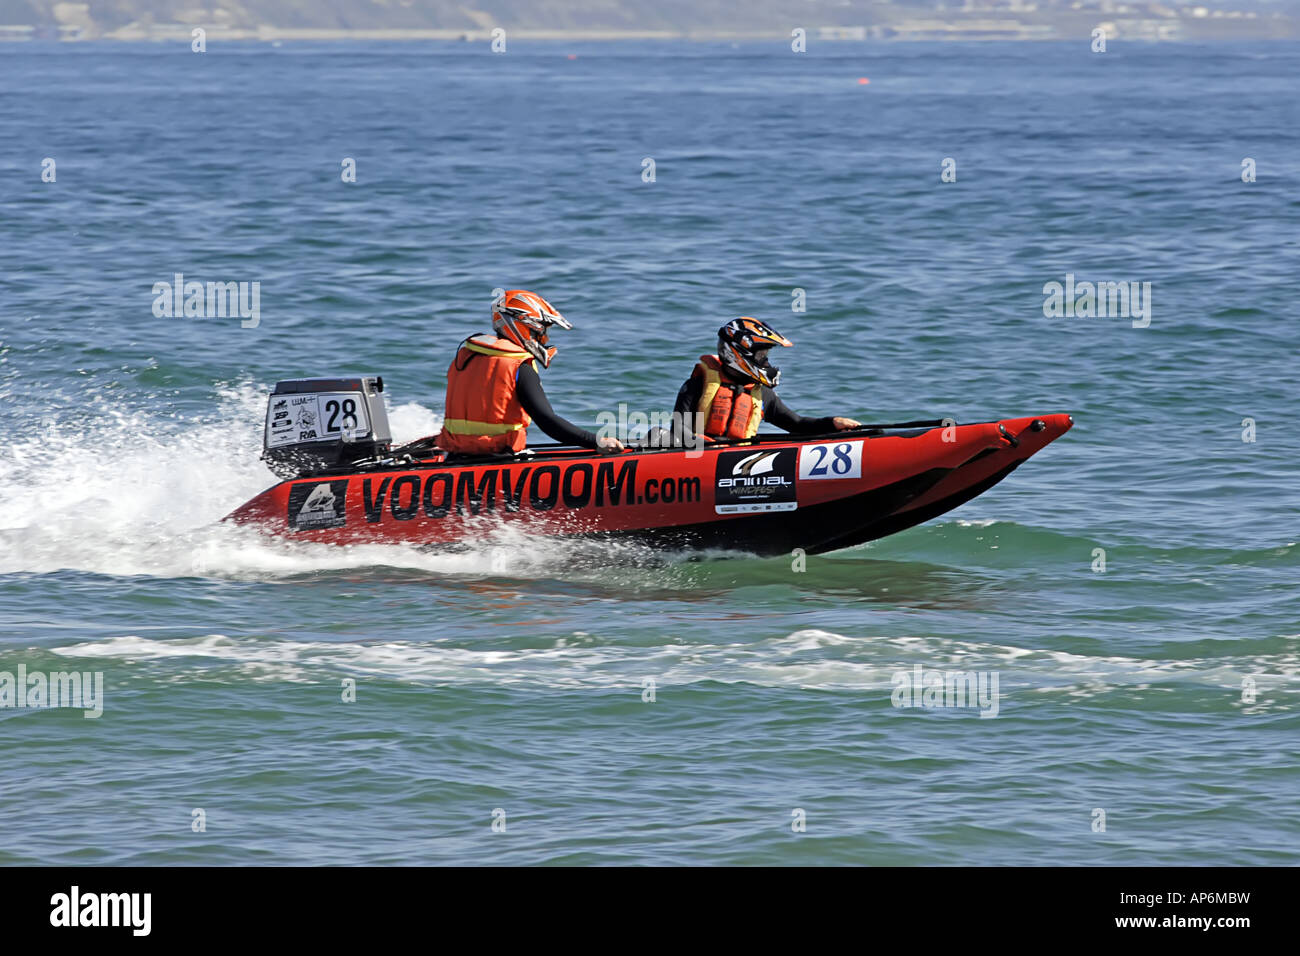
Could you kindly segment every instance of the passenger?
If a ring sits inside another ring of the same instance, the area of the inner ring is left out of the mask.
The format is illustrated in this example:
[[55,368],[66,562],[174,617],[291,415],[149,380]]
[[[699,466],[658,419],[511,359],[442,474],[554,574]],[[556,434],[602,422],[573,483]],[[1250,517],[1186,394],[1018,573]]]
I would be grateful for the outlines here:
[[557,349],[547,346],[550,327],[568,330],[574,326],[538,294],[522,290],[507,290],[493,305],[493,327],[497,335],[477,334],[462,342],[449,369],[443,427],[437,438],[437,446],[452,453],[482,455],[519,453],[526,448],[526,427],[534,421],[554,441],[600,450],[605,453],[624,451],[624,445],[615,438],[600,438],[556,415],[542,388],[537,363],[547,369]]
[[791,410],[774,392],[779,380],[779,369],[770,364],[769,353],[773,346],[789,347],[794,343],[753,317],[739,317],[719,329],[718,354],[701,356],[691,376],[680,389],[673,411],[674,445],[695,445],[697,440],[694,433],[697,424],[702,424],[705,440],[740,439],[753,438],[763,420],[794,434],[816,434],[862,427],[858,420],[842,417],[807,418]]

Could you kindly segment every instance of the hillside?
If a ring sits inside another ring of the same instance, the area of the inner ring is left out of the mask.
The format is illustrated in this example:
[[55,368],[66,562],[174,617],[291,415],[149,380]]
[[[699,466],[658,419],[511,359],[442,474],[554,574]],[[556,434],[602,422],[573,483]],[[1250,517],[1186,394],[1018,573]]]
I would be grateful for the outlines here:
[[1294,2],[1268,3],[1257,0],[1229,0],[1222,8],[1206,3],[1121,2],[1114,0],[962,0],[958,2],[888,2],[884,0],[656,0],[652,3],[623,0],[478,0],[465,4],[445,0],[123,0],[76,3],[59,0],[0,0],[0,39],[129,40],[186,38],[195,26],[203,26],[211,37],[246,39],[418,38],[485,39],[493,28],[502,27],[519,38],[690,37],[700,39],[788,37],[792,28],[804,27],[810,40],[919,39],[1056,39],[1086,37],[1099,25],[1112,37],[1205,42],[1221,39],[1295,38],[1298,34]]

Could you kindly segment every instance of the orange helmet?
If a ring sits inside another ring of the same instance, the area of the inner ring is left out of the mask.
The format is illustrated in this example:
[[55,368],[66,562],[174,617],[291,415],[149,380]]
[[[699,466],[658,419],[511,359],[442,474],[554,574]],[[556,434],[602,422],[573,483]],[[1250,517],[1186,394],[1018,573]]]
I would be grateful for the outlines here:
[[553,325],[566,330],[574,328],[557,310],[538,294],[524,290],[506,290],[492,302],[493,327],[498,335],[522,347],[535,357],[546,368],[555,353],[555,348],[545,348],[545,341],[549,327]]
[[790,347],[792,342],[762,322],[752,317],[743,316],[728,323],[719,330],[719,358],[722,364],[736,375],[759,384],[774,387],[778,384],[780,369],[770,364],[767,356],[773,346]]

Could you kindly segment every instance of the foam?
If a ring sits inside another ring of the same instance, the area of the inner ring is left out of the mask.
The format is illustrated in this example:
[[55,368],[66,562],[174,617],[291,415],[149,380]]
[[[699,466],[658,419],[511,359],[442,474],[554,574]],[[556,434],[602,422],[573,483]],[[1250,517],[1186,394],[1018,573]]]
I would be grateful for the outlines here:
[[[266,387],[246,383],[218,388],[212,411],[190,416],[157,409],[133,409],[91,396],[67,410],[48,413],[38,427],[25,430],[0,462],[0,545],[0,573],[51,573],[66,569],[100,574],[257,579],[370,567],[418,570],[436,574],[521,575],[545,574],[563,545],[502,528],[475,547],[453,553],[433,553],[408,546],[387,544],[336,546],[268,538],[254,530],[220,523],[223,516],[277,481],[259,459]],[[441,415],[411,401],[391,408],[388,413],[395,443],[436,433]]]
[[484,646],[447,640],[354,643],[220,635],[158,639],[131,634],[56,648],[53,653],[68,657],[178,666],[218,681],[226,670],[232,679],[298,682],[333,682],[348,676],[422,685],[520,685],[559,688],[641,688],[643,678],[653,677],[660,688],[704,682],[749,684],[754,686],[866,692],[887,699],[896,673],[919,664],[930,670],[997,670],[1005,697],[1028,692],[1088,698],[1111,692],[1175,686],[1240,690],[1242,676],[1254,676],[1260,692],[1278,699],[1300,690],[1300,658],[1293,654],[1164,661],[1116,656],[1099,657],[937,637],[843,635],[814,628],[768,638],[730,643],[669,641],[649,646],[632,646],[585,632],[557,635],[535,635],[528,647]]

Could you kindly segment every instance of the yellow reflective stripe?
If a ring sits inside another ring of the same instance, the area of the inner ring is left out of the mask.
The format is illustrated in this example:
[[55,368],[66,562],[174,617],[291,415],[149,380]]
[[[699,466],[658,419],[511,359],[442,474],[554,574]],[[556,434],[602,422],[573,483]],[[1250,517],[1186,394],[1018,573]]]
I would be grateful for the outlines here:
[[458,419],[445,419],[442,427],[453,434],[488,435],[494,435],[505,434],[526,427],[523,423],[507,424],[498,424]]
[[704,370],[704,383],[698,406],[698,411],[706,423],[722,381],[720,375],[706,365],[701,364]]
[[756,435],[763,418],[763,403],[761,399],[761,389],[755,388],[751,394],[752,405],[750,417],[746,429],[746,437],[751,438]]
[[465,347],[473,352],[490,356],[494,356],[516,358],[532,358],[531,354],[526,351],[510,349],[501,349],[490,346],[481,345],[470,339],[465,342]]

